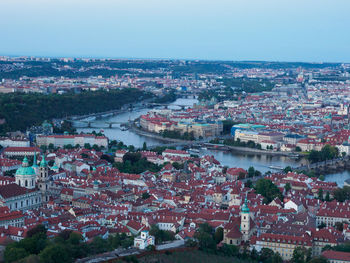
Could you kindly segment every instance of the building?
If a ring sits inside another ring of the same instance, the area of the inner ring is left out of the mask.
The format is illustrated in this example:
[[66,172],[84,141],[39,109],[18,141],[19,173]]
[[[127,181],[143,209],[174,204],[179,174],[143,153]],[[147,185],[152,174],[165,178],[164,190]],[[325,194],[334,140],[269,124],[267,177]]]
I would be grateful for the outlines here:
[[49,178],[49,170],[48,165],[45,159],[45,158],[44,154],[40,163],[39,170],[39,172],[37,182],[39,190],[40,190],[42,197],[42,202],[48,202],[49,200],[49,193],[52,183],[52,182]]
[[42,150],[39,149],[41,148],[35,147],[8,147],[4,149],[3,153],[5,156],[12,157],[20,157],[29,156],[33,156]]
[[0,227],[8,227],[6,226],[20,227],[24,226],[24,216],[22,212],[20,211],[12,211],[6,206],[2,206],[4,207],[0,207]]
[[323,252],[322,255],[323,256],[331,263],[345,263],[350,262],[350,253],[348,252],[344,252],[329,250],[327,250]]
[[134,239],[134,247],[141,249],[145,249],[149,246],[151,245],[155,245],[155,240],[154,236],[150,236],[149,233],[149,231],[143,230],[139,236]]
[[278,252],[284,260],[289,260],[292,258],[295,247],[304,247],[307,249],[312,249],[312,241],[311,237],[307,235],[301,236],[295,236],[278,234],[266,233],[262,233],[262,234],[253,239],[252,247],[256,249],[259,253],[262,248],[267,248],[272,250],[276,253]]
[[5,185],[0,185],[0,206],[7,206],[11,210],[25,210],[37,208],[41,206],[42,199],[41,192],[37,190],[36,185],[36,174],[34,169],[29,166],[28,160],[26,157],[23,159],[22,166],[16,171],[15,178],[16,183],[12,183]]
[[90,144],[90,146],[96,145],[100,147],[104,147],[107,148],[108,146],[108,138],[104,136],[96,136],[92,134],[80,134],[78,135],[39,135],[36,137],[36,141],[39,146],[43,145],[49,147],[47,146],[52,145],[55,147],[63,147],[69,145],[74,146],[78,145],[82,147],[86,144]]
[[0,144],[3,148],[8,147],[29,147],[30,145],[30,144],[29,140],[25,139],[21,139],[13,138],[2,137],[1,139],[0,137]]

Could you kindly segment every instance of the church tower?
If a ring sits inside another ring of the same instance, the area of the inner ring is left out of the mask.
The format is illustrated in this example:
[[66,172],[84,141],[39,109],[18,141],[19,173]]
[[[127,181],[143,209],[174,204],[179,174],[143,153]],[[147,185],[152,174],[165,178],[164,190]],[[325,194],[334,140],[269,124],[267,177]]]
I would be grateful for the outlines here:
[[44,154],[40,163],[39,169],[38,182],[39,191],[40,190],[42,194],[42,201],[44,202],[48,202],[49,200],[49,188],[50,184],[49,175],[49,169],[48,164],[45,159],[45,158]]
[[15,175],[16,183],[17,184],[28,189],[34,189],[36,186],[36,175],[35,171],[31,166],[30,168],[29,163],[27,157],[24,157],[22,164],[22,167],[18,168]]
[[243,234],[243,241],[248,241],[250,236],[250,212],[249,208],[247,204],[247,198],[245,198],[245,201],[241,211],[241,225],[240,229],[242,234]]

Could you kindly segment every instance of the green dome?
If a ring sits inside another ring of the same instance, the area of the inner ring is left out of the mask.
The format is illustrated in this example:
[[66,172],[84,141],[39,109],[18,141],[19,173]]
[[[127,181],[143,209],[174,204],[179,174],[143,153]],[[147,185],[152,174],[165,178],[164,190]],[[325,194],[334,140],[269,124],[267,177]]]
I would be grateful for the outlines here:
[[16,175],[35,175],[35,171],[31,166],[30,168],[29,163],[27,157],[24,157],[22,164],[22,168],[21,166],[16,172]]

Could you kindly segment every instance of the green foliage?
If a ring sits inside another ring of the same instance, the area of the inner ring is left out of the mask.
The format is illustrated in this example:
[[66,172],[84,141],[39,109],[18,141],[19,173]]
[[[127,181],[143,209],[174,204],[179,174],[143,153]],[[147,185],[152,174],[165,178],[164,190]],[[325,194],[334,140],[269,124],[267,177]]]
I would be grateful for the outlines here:
[[204,250],[202,251],[212,252],[216,251],[215,233],[214,235],[213,230],[213,229],[209,224],[205,223],[199,225],[199,229],[197,231],[194,236],[197,241],[198,241],[199,249]]
[[166,138],[170,138],[184,140],[195,140],[194,134],[193,132],[187,133],[189,132],[184,132],[186,133],[182,134],[178,131],[176,131],[164,130],[159,133],[162,137]]
[[49,120],[53,118],[60,118],[73,115],[82,115],[97,112],[102,112],[117,109],[123,105],[128,103],[132,103],[148,96],[137,89],[122,89],[109,91],[83,92],[79,94],[68,93],[61,95],[54,94],[48,95],[29,93],[31,94],[16,93],[0,94],[0,118],[5,118],[6,123],[0,126],[0,132],[19,130],[23,131],[27,128],[33,125],[39,125],[45,120]]
[[44,249],[44,250],[40,252],[39,256],[41,261],[47,263],[66,263],[73,262],[73,260],[70,255],[68,251],[66,249],[64,245],[60,244],[52,244],[48,246]]
[[160,230],[158,226],[154,225],[152,225],[149,233],[155,237],[156,244],[160,244],[166,241],[171,241],[175,239],[175,237],[174,233],[170,231]]
[[256,143],[252,141],[244,142],[242,142],[238,139],[236,140],[233,138],[229,139],[225,139],[223,142],[224,145],[240,147],[246,147],[250,148],[261,149],[261,145]]
[[340,202],[344,202],[346,200],[350,200],[350,186],[345,186],[342,188],[337,188],[333,193],[334,199],[335,199]]
[[154,102],[157,103],[167,103],[174,102],[177,98],[175,91],[176,90],[172,90],[168,92],[163,96],[161,97],[156,98]]
[[222,120],[223,126],[223,134],[230,134],[231,132],[231,130],[232,126],[238,124],[238,123],[231,120],[224,120],[223,122]]
[[106,240],[96,236],[91,243],[84,243],[81,235],[70,230],[66,230],[62,232],[55,238],[48,240],[46,237],[46,229],[40,225],[39,226],[29,231],[28,232],[28,237],[18,242],[11,243],[6,247],[4,255],[5,257],[5,262],[14,262],[19,260],[24,263],[39,262],[47,262],[51,263],[66,262],[72,262],[76,259],[99,253],[102,253],[117,248],[122,247],[126,248],[131,246],[133,243],[133,239],[124,234],[120,234],[113,236],[111,236]]
[[218,227],[215,232],[214,236],[215,240],[215,241],[218,245],[223,239],[223,229],[222,227]]
[[180,170],[184,168],[184,164],[183,163],[173,162],[172,165],[175,169]]
[[296,152],[301,152],[303,150],[298,146],[296,146],[295,149]]
[[24,258],[28,256],[30,254],[23,248],[18,248],[11,245],[8,245],[5,250],[4,254],[4,258],[6,263],[14,262]]
[[309,263],[328,263],[328,262],[327,258],[326,258],[322,256],[318,256],[313,258],[309,261],[307,262]]
[[142,199],[148,199],[150,196],[151,195],[147,192],[143,192],[145,193],[142,193]]
[[274,84],[267,80],[263,80],[263,79],[256,80],[245,78],[233,78],[229,79],[224,79],[222,80],[224,85],[231,88],[236,88],[237,91],[243,91],[249,93],[254,93],[266,91],[271,91],[271,90],[274,86]]
[[293,252],[293,255],[291,261],[294,263],[304,263],[308,262],[311,258],[311,249],[307,249],[304,247],[296,247]]
[[327,144],[327,145],[324,146],[321,151],[312,150],[308,156],[308,159],[312,162],[318,162],[333,159],[338,157],[339,156],[339,152],[338,148]]
[[287,183],[286,183],[284,187],[286,192],[289,192],[287,191],[291,190],[292,187],[291,186],[289,182]]
[[273,199],[277,197],[281,200],[283,200],[283,197],[280,191],[276,185],[271,182],[273,181],[266,179],[259,179],[256,184],[255,189],[257,193],[262,195],[264,198],[265,203],[270,203]]
[[118,162],[113,164],[113,166],[117,168],[121,172],[128,173],[139,174],[148,170],[149,171],[154,172],[158,172],[161,170],[162,166],[149,162],[146,158],[142,158],[141,153],[137,152],[127,152],[123,157],[123,163]]
[[292,170],[291,166],[287,166],[283,169],[284,173],[288,174],[286,173],[291,172],[292,172]]

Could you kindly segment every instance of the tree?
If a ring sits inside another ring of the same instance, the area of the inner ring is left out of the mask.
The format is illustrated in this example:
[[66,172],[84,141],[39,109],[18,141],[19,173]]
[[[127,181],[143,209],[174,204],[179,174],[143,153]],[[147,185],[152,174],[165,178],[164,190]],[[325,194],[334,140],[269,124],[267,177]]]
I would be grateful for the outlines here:
[[142,150],[143,148],[144,151],[147,150],[147,145],[145,141],[143,144]]
[[259,259],[259,261],[261,261],[265,263],[265,262],[269,262],[269,258],[270,260],[274,254],[273,250],[272,250],[268,248],[262,248],[260,252]]
[[255,171],[254,166],[253,168],[252,166],[248,168],[248,177],[254,177]]
[[283,171],[285,171],[283,172],[287,174],[288,172],[292,172],[292,170],[291,166],[286,166]]
[[54,148],[54,144],[52,143],[51,142],[48,146],[49,151],[50,150],[53,150]]
[[290,191],[292,188],[289,182],[285,184],[284,188],[286,192]]
[[326,263],[328,262],[327,258],[326,258],[323,256],[320,256],[312,258],[309,262],[308,260],[308,263]]
[[296,152],[301,152],[303,150],[298,146],[296,146],[295,149]]
[[67,250],[63,245],[59,244],[53,244],[49,246],[48,246],[41,252],[40,252],[39,256],[42,262],[49,263],[66,263],[73,262],[73,261]]
[[325,176],[324,175],[320,175],[319,178],[322,182],[323,181],[325,180]]
[[223,240],[223,229],[222,227],[218,227],[215,232],[215,235],[214,235],[216,243],[218,244],[219,243]]
[[85,149],[91,149],[91,145],[89,143],[85,143],[84,146]]
[[335,223],[335,227],[338,231],[342,232],[343,230],[343,223],[341,222],[337,222]]
[[142,193],[142,199],[148,199],[150,196],[151,195],[147,192],[143,192],[145,193]]
[[266,179],[262,178],[264,179],[259,179],[256,184],[255,189],[258,194],[260,194],[265,197],[265,203],[270,203],[271,201],[277,197],[281,200],[283,200],[283,197],[279,189],[276,185],[273,184],[271,180]]
[[319,200],[323,200],[323,190],[321,187],[318,191],[318,198]]
[[18,248],[11,245],[10,245],[5,248],[4,256],[5,262],[14,262],[24,258],[30,254],[23,248]]
[[329,202],[330,200],[330,193],[327,191],[325,199],[325,201]]
[[311,250],[304,247],[296,247],[293,252],[293,255],[291,261],[294,263],[305,263],[309,261],[311,257]]

